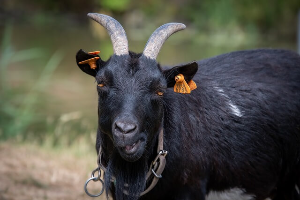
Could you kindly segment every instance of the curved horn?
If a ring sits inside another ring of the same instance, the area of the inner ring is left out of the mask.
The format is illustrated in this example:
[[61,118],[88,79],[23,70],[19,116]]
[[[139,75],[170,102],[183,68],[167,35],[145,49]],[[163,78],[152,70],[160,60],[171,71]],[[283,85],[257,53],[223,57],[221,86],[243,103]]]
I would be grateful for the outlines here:
[[110,36],[113,45],[114,53],[114,54],[119,55],[123,55],[128,54],[128,42],[125,31],[124,30],[120,23],[118,21],[111,17],[106,15],[95,13],[88,13],[87,16],[94,20],[104,27],[108,32]]
[[145,56],[152,59],[156,59],[157,56],[163,44],[173,33],[177,32],[186,28],[186,27],[184,24],[180,23],[169,23],[165,24],[156,29],[150,37],[145,47],[143,52],[144,56]]

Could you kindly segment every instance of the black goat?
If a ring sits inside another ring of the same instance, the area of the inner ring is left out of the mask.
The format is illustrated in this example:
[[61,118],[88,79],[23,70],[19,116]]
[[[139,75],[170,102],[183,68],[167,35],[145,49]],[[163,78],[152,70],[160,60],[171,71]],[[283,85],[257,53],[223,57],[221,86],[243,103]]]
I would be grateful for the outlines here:
[[[106,190],[111,191],[114,198],[118,200],[124,199],[167,200],[197,199],[204,200],[209,191],[220,191],[232,188],[240,188],[247,194],[251,194],[258,200],[262,200],[269,197],[275,200],[299,200],[300,164],[300,56],[290,51],[265,49],[233,52],[197,62],[165,69],[156,62],[157,55],[164,41],[173,33],[185,28],[184,24],[172,23],[163,25],[154,32],[148,42],[142,54],[128,52],[128,44],[125,32],[120,24],[112,18],[101,14],[87,14],[107,29],[112,39],[114,53],[108,61],[104,61],[97,55],[80,50],[75,57],[81,70],[95,77],[99,96],[97,141],[96,149],[102,148],[101,163],[106,166],[105,179]],[[140,196],[147,186],[146,175],[150,165],[157,155],[158,138],[160,130],[163,130],[164,148],[169,152],[166,165],[161,178],[153,189],[145,195]],[[188,94],[174,93],[173,88],[180,73],[188,84],[193,79],[199,87]],[[95,65],[86,63],[94,60]]]

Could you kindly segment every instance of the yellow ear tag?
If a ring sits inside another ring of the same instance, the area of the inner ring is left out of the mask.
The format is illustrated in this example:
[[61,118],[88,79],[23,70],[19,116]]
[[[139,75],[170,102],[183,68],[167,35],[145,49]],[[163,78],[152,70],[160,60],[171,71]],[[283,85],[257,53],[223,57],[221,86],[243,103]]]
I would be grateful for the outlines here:
[[95,57],[93,58],[79,62],[79,64],[89,64],[91,69],[96,69],[97,65],[96,67],[96,60],[100,59],[98,58],[100,57]]
[[175,76],[175,80],[176,82],[174,86],[174,92],[179,93],[184,93],[186,94],[191,93],[191,90],[189,86],[186,82],[183,75],[181,74],[177,74],[179,75]]

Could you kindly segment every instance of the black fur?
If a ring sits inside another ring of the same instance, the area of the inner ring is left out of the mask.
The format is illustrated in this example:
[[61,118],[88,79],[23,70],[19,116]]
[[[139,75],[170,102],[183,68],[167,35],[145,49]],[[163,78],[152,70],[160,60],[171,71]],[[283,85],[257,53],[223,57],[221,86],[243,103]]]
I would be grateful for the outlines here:
[[[145,175],[151,162],[156,155],[157,136],[162,122],[164,131],[164,147],[169,153],[167,157],[167,164],[163,173],[163,177],[152,191],[140,198],[144,200],[163,199],[197,199],[204,200],[206,195],[213,190],[220,191],[236,187],[244,189],[246,193],[254,195],[257,200],[262,200],[268,197],[278,200],[300,200],[300,195],[294,187],[300,187],[300,58],[297,54],[284,50],[261,49],[257,50],[233,52],[197,62],[164,70],[156,61],[148,59],[139,54],[130,53],[126,56],[119,56],[113,55],[109,61],[105,62],[100,60],[95,77],[98,83],[103,82],[107,85],[103,88],[98,87],[99,99],[99,124],[96,148],[103,147],[103,162],[108,168],[105,178],[106,188],[111,190],[115,199],[138,199],[137,194],[145,188]],[[128,114],[137,121],[140,138],[144,145],[140,154],[129,157],[122,154],[121,146],[124,141],[115,139],[113,121],[124,113]],[[193,78],[199,87],[190,94],[179,94],[173,92],[174,78],[178,73],[183,73],[187,81]],[[157,96],[157,91],[164,91],[164,97]],[[114,175],[117,179],[114,184],[110,180]],[[90,74],[89,69],[80,68]],[[125,189],[131,195],[126,195]]]

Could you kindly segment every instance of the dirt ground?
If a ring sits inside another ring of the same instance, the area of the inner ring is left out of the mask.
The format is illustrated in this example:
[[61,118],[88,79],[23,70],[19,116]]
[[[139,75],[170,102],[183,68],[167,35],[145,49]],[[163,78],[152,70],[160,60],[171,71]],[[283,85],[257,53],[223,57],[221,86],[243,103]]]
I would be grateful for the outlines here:
[[[90,155],[83,159],[67,153],[55,152],[49,152],[34,146],[15,146],[11,144],[0,144],[0,200],[72,200],[78,200],[93,199],[86,195],[83,189],[84,182],[90,177],[90,172],[95,164],[96,163]],[[91,183],[91,190],[96,189],[96,183]],[[101,200],[105,198],[95,198]]]
[[[83,186],[86,180],[90,177],[90,173],[96,165],[95,157],[96,153],[92,152],[87,155],[76,155],[73,151],[63,150],[60,151],[46,150],[37,146],[31,145],[14,145],[10,143],[2,143],[0,146],[0,200],[89,200],[94,199],[101,200],[105,200],[105,194],[97,198],[88,197],[83,190]],[[213,194],[208,197],[208,200],[247,200],[252,198],[242,197],[239,190],[233,190],[229,193],[225,193],[221,195],[217,194]],[[97,192],[100,187],[99,182],[95,183],[93,183],[89,186],[91,191]]]

